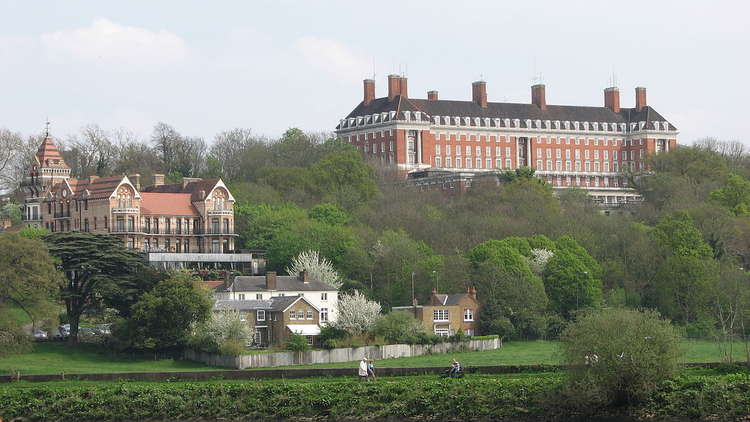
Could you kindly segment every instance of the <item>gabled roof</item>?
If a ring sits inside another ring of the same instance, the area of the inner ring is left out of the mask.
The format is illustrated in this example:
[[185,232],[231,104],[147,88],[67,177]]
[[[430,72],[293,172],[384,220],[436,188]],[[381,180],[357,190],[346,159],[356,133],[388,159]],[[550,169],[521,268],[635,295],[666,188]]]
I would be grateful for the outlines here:
[[432,304],[437,305],[450,306],[459,305],[462,300],[468,297],[473,300],[470,294],[466,293],[460,294],[432,294]]
[[294,304],[301,300],[317,311],[320,310],[302,296],[296,295],[294,296],[279,296],[273,297],[269,300],[219,300],[214,303],[214,310],[232,309],[240,311],[259,310],[264,310],[278,312],[285,312]]
[[86,194],[85,198],[92,199],[105,199],[110,197],[114,193],[118,186],[122,183],[125,176],[113,176],[109,177],[102,177],[91,180],[77,180],[75,196],[82,197]]
[[198,212],[191,202],[191,193],[165,193],[141,192],[141,215],[162,215],[185,216],[199,216]]
[[190,181],[186,183],[170,184],[143,187],[140,192],[165,193],[187,193],[191,194],[191,202],[201,201],[200,194],[202,190],[207,197],[218,184],[223,185],[220,179],[216,178],[214,179],[207,179]]
[[[337,130],[350,127],[346,119],[372,116],[370,115],[386,113],[382,121],[401,120],[405,118],[404,112],[410,112],[412,121],[429,121],[433,116],[471,118],[470,126],[476,126],[474,118],[482,119],[478,126],[485,126],[484,118],[501,119],[499,127],[504,127],[503,119],[520,119],[520,127],[526,128],[526,120],[595,122],[602,123],[627,123],[645,121],[651,130],[651,122],[667,120],[650,106],[646,106],[640,112],[633,108],[621,108],[618,114],[605,107],[558,105],[548,105],[544,111],[535,104],[488,102],[486,107],[482,107],[472,101],[415,99],[398,96],[392,101],[385,97],[375,99],[365,106],[363,101],[345,118],[342,125],[337,126]],[[491,120],[488,127],[495,127],[495,122]],[[677,129],[669,122],[669,130]],[[390,116],[392,111],[397,113],[391,120]],[[415,112],[420,112],[420,116],[416,117]]]
[[45,138],[39,147],[35,156],[41,167],[54,167],[70,169],[70,168],[65,162],[51,136],[46,136]]
[[[325,283],[314,280],[310,280],[306,283],[300,280],[295,276],[276,276],[276,289],[273,291],[337,291],[336,288]],[[230,289],[216,290],[219,291],[252,292],[264,292],[269,290],[266,287],[266,276],[236,276]],[[222,287],[217,288],[222,289]]]

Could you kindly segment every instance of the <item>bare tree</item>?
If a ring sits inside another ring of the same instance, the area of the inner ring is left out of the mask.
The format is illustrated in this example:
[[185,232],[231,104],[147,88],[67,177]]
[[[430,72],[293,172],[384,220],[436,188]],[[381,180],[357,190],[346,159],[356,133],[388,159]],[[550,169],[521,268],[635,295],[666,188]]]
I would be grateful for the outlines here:
[[237,128],[222,132],[216,135],[208,153],[209,164],[215,167],[210,169],[212,176],[222,177],[226,181],[234,181],[239,179],[243,170],[243,165],[248,151],[252,148],[256,146],[266,149],[266,139],[253,136],[251,129]]
[[97,124],[92,124],[82,128],[79,133],[68,138],[66,142],[68,147],[63,153],[68,164],[71,168],[71,172],[74,177],[85,177],[91,175],[107,176],[111,174],[116,157],[116,149],[111,140],[111,134],[101,128]]
[[21,134],[4,128],[0,128],[0,192],[5,191],[12,191],[18,188],[21,182],[33,163],[34,155],[41,141],[36,137],[31,137],[25,140]]

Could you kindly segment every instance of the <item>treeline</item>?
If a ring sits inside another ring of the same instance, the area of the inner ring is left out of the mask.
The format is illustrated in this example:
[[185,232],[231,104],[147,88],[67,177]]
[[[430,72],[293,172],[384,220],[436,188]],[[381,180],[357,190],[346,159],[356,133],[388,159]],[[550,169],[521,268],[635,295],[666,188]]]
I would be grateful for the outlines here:
[[[741,144],[706,140],[649,158],[653,174],[630,175],[631,181],[645,201],[606,215],[580,190],[570,189],[554,196],[551,187],[525,169],[487,183],[477,183],[464,195],[449,196],[437,191],[420,191],[405,185],[396,171],[377,162],[366,162],[356,150],[325,135],[291,129],[278,139],[259,138],[244,128],[223,132],[209,145],[201,139],[181,135],[173,127],[158,123],[149,141],[124,141],[95,127],[87,128],[78,137],[63,141],[63,153],[76,176],[164,172],[174,181],[184,176],[223,177],[236,199],[238,247],[267,249],[269,269],[283,271],[300,251],[315,250],[333,263],[345,281],[344,290],[361,290],[385,307],[411,304],[412,279],[418,301],[425,304],[433,288],[450,293],[476,286],[487,311],[482,320],[484,330],[520,338],[552,337],[581,309],[604,306],[646,307],[656,309],[682,326],[692,336],[746,337],[750,327],[750,284],[747,273],[750,255],[750,158]],[[113,155],[102,154],[112,148],[119,152]]]

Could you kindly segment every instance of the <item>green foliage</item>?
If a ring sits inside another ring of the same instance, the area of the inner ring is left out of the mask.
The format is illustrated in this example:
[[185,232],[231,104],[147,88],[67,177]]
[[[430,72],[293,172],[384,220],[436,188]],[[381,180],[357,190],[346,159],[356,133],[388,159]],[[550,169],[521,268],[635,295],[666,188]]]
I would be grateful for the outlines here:
[[242,354],[246,350],[246,346],[252,338],[253,331],[250,325],[245,321],[240,312],[233,310],[222,310],[217,312],[213,312],[210,317],[204,321],[196,323],[188,340],[188,344],[191,348],[211,353],[216,353],[234,355]]
[[713,297],[713,292],[718,282],[718,265],[714,260],[688,255],[675,255],[667,258],[659,268],[654,288],[656,304],[666,315],[685,324],[696,321],[710,303]]
[[696,229],[692,220],[686,212],[677,212],[672,215],[668,215],[661,218],[652,233],[655,239],[672,254],[680,256],[690,256],[698,258],[708,258],[712,256],[711,248],[706,244],[700,231]]
[[20,230],[19,233],[23,238],[38,240],[49,233],[49,231],[43,228],[31,226],[27,226]]
[[550,300],[550,308],[565,318],[570,319],[576,311],[586,308],[600,306],[602,301],[602,287],[601,280],[595,278],[596,270],[590,267],[591,263],[567,249],[558,248],[552,259],[548,262],[544,272],[544,281],[545,289]]
[[31,342],[31,338],[28,333],[24,331],[14,318],[11,317],[10,310],[4,307],[0,306],[0,358],[12,354],[24,353],[30,351],[32,347]]
[[383,336],[389,343],[398,344],[416,344],[426,337],[426,332],[422,324],[415,318],[413,314],[407,311],[394,311],[385,315],[378,320],[373,330],[375,334]]
[[736,174],[730,174],[727,179],[724,187],[713,191],[710,196],[712,200],[716,201],[731,211],[735,216],[747,216],[750,212],[750,182],[746,180],[742,177]]
[[354,150],[345,150],[347,151],[331,152],[311,167],[311,175],[315,184],[325,199],[336,204],[342,208],[348,210],[359,208],[366,204],[378,194],[378,189],[375,183],[374,171],[363,159],[360,153]]
[[158,284],[133,305],[132,314],[126,323],[124,328],[114,333],[131,347],[137,349],[164,350],[180,348],[188,343],[191,326],[202,322],[209,318],[212,305],[209,292],[203,289],[197,280],[185,273],[175,272],[167,279]]
[[345,339],[350,336],[346,330],[335,327],[331,325],[323,325],[318,338],[322,346],[327,349],[331,349],[339,347],[339,342]]
[[290,334],[285,343],[285,349],[296,352],[303,352],[309,350],[310,348],[307,337],[294,333]]
[[565,362],[572,367],[566,395],[574,406],[585,408],[594,405],[618,405],[637,402],[646,398],[656,390],[661,382],[676,375],[681,354],[680,337],[677,330],[667,321],[663,319],[655,311],[639,311],[627,309],[603,309],[582,316],[567,327],[562,337],[562,348]]
[[324,203],[315,206],[310,209],[308,213],[309,217],[314,220],[328,225],[335,226],[344,225],[350,223],[350,216],[344,211],[336,205],[328,203]]

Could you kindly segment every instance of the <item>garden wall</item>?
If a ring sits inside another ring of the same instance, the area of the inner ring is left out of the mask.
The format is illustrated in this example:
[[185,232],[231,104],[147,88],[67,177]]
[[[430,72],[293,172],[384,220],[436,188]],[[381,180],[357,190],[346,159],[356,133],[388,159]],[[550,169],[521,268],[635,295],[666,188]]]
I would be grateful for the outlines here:
[[417,345],[397,344],[378,346],[370,346],[351,348],[340,348],[328,350],[319,350],[303,352],[284,352],[241,355],[219,355],[187,350],[184,355],[184,359],[201,362],[214,366],[229,367],[239,369],[330,363],[357,361],[364,357],[377,360],[418,356],[428,354],[442,354],[461,351],[474,351],[493,350],[501,347],[501,339],[495,338],[453,343],[443,343],[432,345]]

